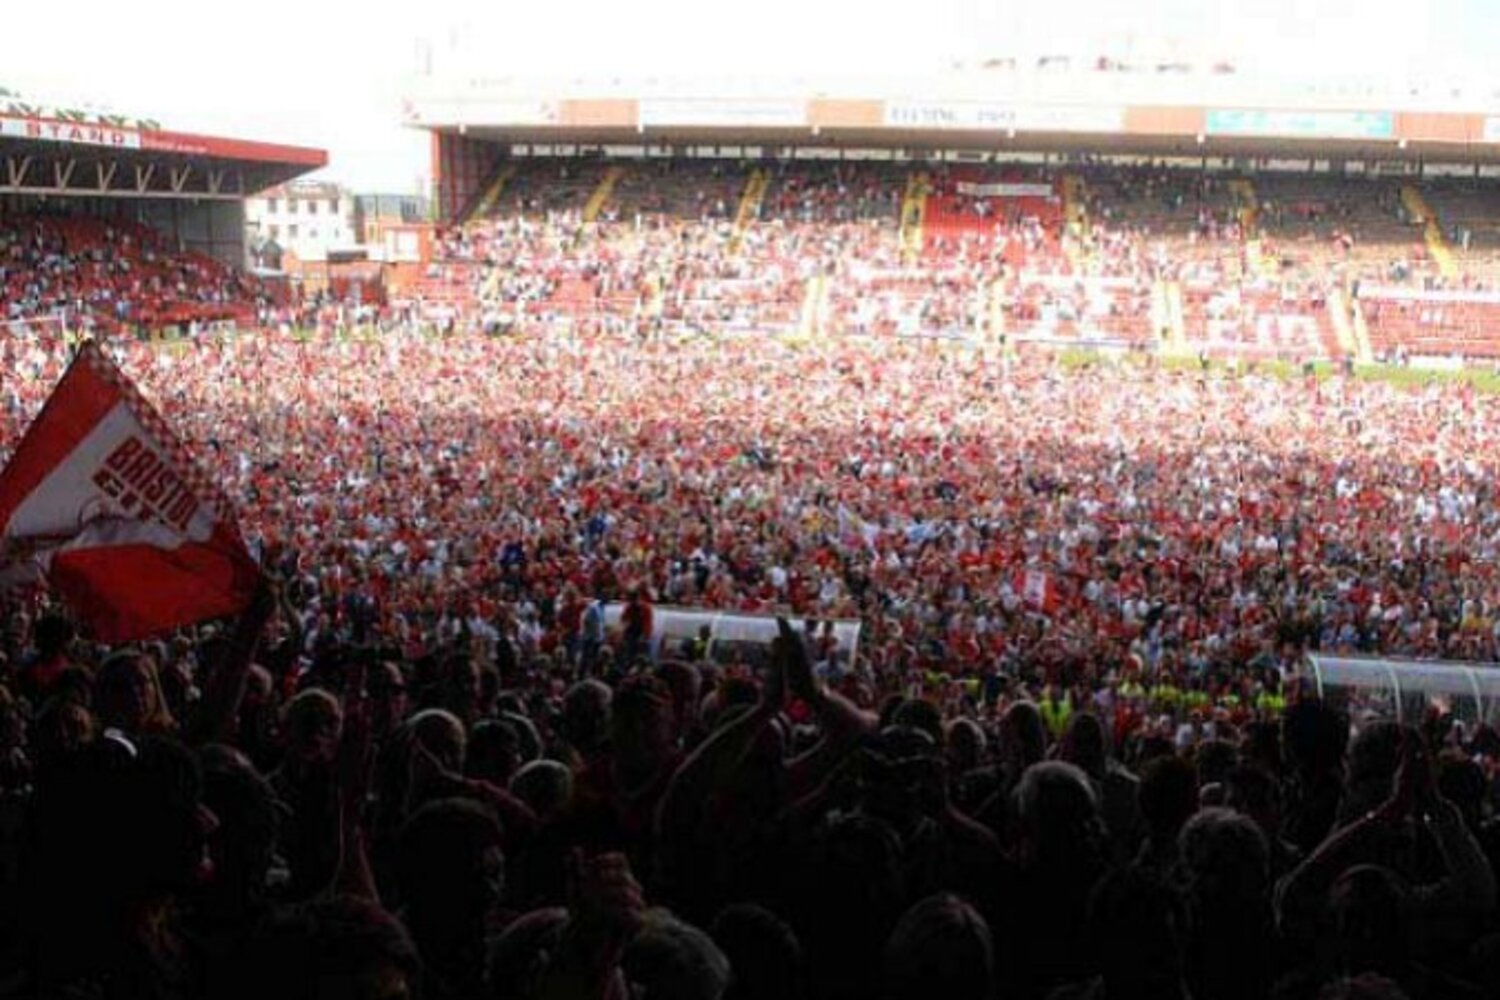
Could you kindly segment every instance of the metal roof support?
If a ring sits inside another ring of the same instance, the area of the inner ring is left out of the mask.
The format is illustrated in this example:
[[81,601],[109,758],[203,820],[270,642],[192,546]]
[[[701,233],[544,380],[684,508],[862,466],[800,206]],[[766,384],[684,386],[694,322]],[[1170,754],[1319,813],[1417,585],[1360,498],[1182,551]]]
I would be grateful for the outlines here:
[[1309,655],[1305,658],[1312,670],[1318,699],[1321,700],[1325,699],[1324,687],[1321,669],[1317,656],[1313,655]]
[[1385,663],[1386,668],[1394,693],[1396,712],[1396,722],[1404,724],[1404,710],[1401,687],[1396,671],[1390,663]]
[[715,643],[717,641],[722,614],[715,613],[712,618],[710,625],[710,637],[704,653],[705,658],[712,662],[712,655]]
[[1478,680],[1477,672],[1470,667],[1465,672],[1470,684],[1475,701],[1476,713],[1477,722],[1484,723],[1486,719],[1485,703]]

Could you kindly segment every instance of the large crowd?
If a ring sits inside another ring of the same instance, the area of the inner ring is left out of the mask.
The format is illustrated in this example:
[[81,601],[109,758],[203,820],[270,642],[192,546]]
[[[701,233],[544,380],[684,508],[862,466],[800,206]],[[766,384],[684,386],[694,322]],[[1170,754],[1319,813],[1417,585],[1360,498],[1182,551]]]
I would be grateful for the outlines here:
[[[1500,401],[1455,382],[1411,388],[1341,376],[1302,381],[1143,364],[1079,369],[1010,349],[1016,342],[1101,340],[1147,348],[1166,336],[1169,284],[1193,343],[1261,357],[1336,354],[1329,301],[1365,290],[1374,338],[1392,315],[1486,351],[1489,286],[1478,270],[1441,275],[1391,187],[1265,180],[1258,190],[1188,171],[1075,164],[1068,197],[989,198],[983,184],[1062,185],[1062,171],[832,164],[767,167],[760,201],[740,204],[746,173],[726,162],[666,162],[622,172],[596,220],[582,218],[600,164],[523,163],[486,218],[442,233],[424,285],[385,306],[272,300],[264,288],[129,223],[18,215],[0,230],[0,464],[69,360],[46,315],[98,332],[229,319],[279,328],[154,345],[117,337],[108,346],[233,499],[265,584],[243,616],[123,648],[100,647],[43,591],[0,594],[0,995],[54,998],[890,998],[1461,998],[1499,995],[1500,739],[1482,699],[1318,687],[1307,680],[1308,655],[1489,663],[1500,659]],[[716,620],[779,620],[774,642],[716,642]],[[684,608],[706,627],[662,641],[662,622]]]
[[[603,331],[639,328],[694,332],[792,330],[888,336],[1006,338],[1011,342],[1102,343],[1154,349],[1177,331],[1185,342],[1214,354],[1294,360],[1348,356],[1353,351],[1338,330],[1355,326],[1352,308],[1362,289],[1375,354],[1500,356],[1494,336],[1497,248],[1477,245],[1441,267],[1390,181],[1272,173],[1249,180],[1157,165],[972,165],[793,162],[764,167],[763,195],[744,199],[751,168],[728,161],[671,161],[629,165],[597,220],[584,221],[589,192],[607,169],[601,162],[539,159],[519,162],[487,212],[441,239],[428,281],[395,296],[405,306],[434,320],[534,331],[568,325]],[[1165,297],[1168,286],[1179,286],[1183,300],[1175,323]],[[920,186],[924,210],[913,213],[906,197]],[[1005,184],[1025,196],[988,196]]]
[[[1449,382],[1419,389],[1337,376],[1315,382],[1139,366],[1075,370],[1006,354],[885,338],[664,340],[625,330],[518,336],[393,334],[362,340],[247,334],[164,347],[117,341],[110,348],[237,503],[244,534],[268,581],[245,616],[119,650],[92,644],[43,593],[6,596],[0,638],[0,982],[15,995],[48,997],[589,998],[1473,997],[1497,992],[1495,729],[1439,700],[1401,724],[1299,681],[1307,652],[1493,661],[1500,641],[1498,400]],[[0,460],[9,452],[67,363],[60,345],[0,338]],[[790,619],[769,648],[650,642],[667,605]],[[835,640],[830,620],[860,622],[857,650]]]
[[0,327],[42,319],[53,320],[52,334],[66,328],[105,334],[231,320],[250,323],[271,297],[255,279],[200,252],[170,245],[160,233],[128,217],[102,218],[58,212],[0,213]]
[[[174,245],[124,214],[95,218],[53,210],[0,216],[0,320],[11,326],[32,321],[101,333],[201,327],[210,323],[325,328],[422,322],[445,329],[626,331],[850,334],[1125,346],[1241,357],[1295,360],[1348,357],[1360,302],[1374,356],[1500,358],[1500,341],[1491,334],[1500,311],[1500,250],[1484,229],[1472,246],[1466,226],[1496,203],[1483,187],[1437,183],[1432,197],[1456,218],[1448,261],[1435,257],[1395,181],[1270,171],[1252,178],[1149,164],[911,164],[879,161],[740,163],[729,159],[617,163],[537,157],[512,162],[510,177],[467,225],[441,230],[425,276],[352,305],[254,280],[198,252]],[[586,220],[594,193],[612,191]]]

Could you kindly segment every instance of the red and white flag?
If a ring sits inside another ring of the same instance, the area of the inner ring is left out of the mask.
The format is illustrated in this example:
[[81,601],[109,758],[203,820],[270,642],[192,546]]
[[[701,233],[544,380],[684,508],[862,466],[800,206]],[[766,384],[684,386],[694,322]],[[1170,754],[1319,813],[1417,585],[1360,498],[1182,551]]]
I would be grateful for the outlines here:
[[47,581],[101,642],[132,641],[202,620],[235,614],[249,605],[260,575],[242,540],[230,505],[128,378],[93,343],[85,343],[0,474],[0,586]]
[[1027,569],[1017,572],[1014,588],[1026,606],[1050,614],[1058,608],[1061,602],[1055,583],[1050,574],[1042,570]]

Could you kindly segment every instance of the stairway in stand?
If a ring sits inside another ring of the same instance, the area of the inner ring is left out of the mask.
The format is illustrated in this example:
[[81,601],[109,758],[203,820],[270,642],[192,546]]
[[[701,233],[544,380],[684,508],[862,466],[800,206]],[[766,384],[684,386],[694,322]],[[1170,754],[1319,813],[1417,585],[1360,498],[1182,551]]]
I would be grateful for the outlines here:
[[[1005,338],[1006,332],[1004,309],[1005,293],[1004,281],[996,279],[988,287],[988,312],[986,326],[986,335],[984,339],[987,344],[999,344]],[[1007,345],[1007,351],[1013,351],[1014,347]]]
[[616,185],[625,172],[624,168],[620,166],[611,166],[607,170],[587,202],[583,212],[583,222],[588,223],[596,221],[598,217],[606,206],[611,195]]
[[1374,356],[1367,323],[1362,307],[1357,298],[1351,301],[1352,329],[1356,347],[1355,358],[1361,364],[1373,364]]
[[797,333],[799,339],[808,339],[819,336],[824,332],[825,320],[829,290],[829,282],[827,276],[817,275],[808,280],[804,296]]
[[1342,356],[1356,358],[1363,362],[1370,351],[1367,338],[1362,342],[1355,332],[1350,301],[1344,289],[1336,286],[1328,296],[1327,304],[1338,349]]
[[1258,213],[1259,199],[1253,184],[1249,179],[1237,178],[1229,181],[1228,187],[1235,201],[1238,219],[1244,238],[1249,239],[1258,236]]
[[761,169],[754,169],[750,174],[736,212],[734,233],[731,243],[731,252],[738,252],[744,234],[750,223],[758,217],[760,208],[771,181],[769,172]]
[[1167,316],[1168,354],[1185,357],[1189,352],[1187,340],[1182,288],[1180,282],[1172,281],[1166,284],[1165,293]]
[[516,173],[517,167],[514,162],[506,162],[501,165],[478,201],[462,221],[467,222],[486,217],[498,201],[507,183]]
[[909,264],[915,262],[923,246],[923,227],[926,211],[926,200],[931,188],[928,173],[918,172],[908,177],[901,209],[899,238],[904,260]]
[[1245,265],[1247,272],[1264,277],[1274,277],[1280,269],[1274,256],[1266,254],[1258,223],[1259,196],[1252,182],[1245,178],[1237,178],[1229,181],[1228,186],[1235,202],[1237,218],[1245,248]]
[[1443,278],[1455,277],[1458,270],[1452,248],[1435,213],[1416,185],[1404,185],[1400,191],[1401,201],[1411,219],[1423,228],[1423,234],[1428,252]]
[[1068,174],[1061,178],[1064,225],[1063,248],[1075,265],[1085,265],[1090,257],[1090,238],[1086,188],[1082,179],[1079,175]]
[[1162,279],[1157,279],[1152,286],[1150,309],[1153,336],[1159,348],[1167,353],[1173,349],[1173,321],[1168,292],[1168,283]]

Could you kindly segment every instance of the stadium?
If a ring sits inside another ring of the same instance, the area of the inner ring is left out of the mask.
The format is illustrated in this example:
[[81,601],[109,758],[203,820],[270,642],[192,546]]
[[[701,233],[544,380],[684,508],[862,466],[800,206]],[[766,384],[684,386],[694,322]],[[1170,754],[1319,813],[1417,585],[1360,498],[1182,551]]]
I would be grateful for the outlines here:
[[231,321],[253,327],[270,292],[245,275],[244,197],[327,164],[327,154],[317,150],[180,133],[163,129],[158,122],[96,111],[53,106],[15,96],[0,96],[0,155],[5,165],[0,204],[5,220],[6,291],[4,323],[46,330],[54,338],[69,328],[105,333]]
[[[409,101],[408,121],[432,132],[437,206],[450,224],[572,212],[585,224],[635,224],[661,217],[717,223],[738,255],[764,230],[859,222],[871,245],[834,262],[808,257],[778,283],[769,275],[665,286],[643,301],[599,302],[586,281],[571,280],[544,299],[518,304],[467,274],[483,246],[446,254],[444,275],[413,290],[429,308],[525,316],[598,323],[645,309],[667,329],[700,331],[711,325],[808,335],[891,334],[1246,358],[1386,360],[1418,358],[1443,364],[1492,358],[1495,194],[1486,168],[1500,125],[1491,115],[1431,111],[1432,102],[1310,93],[1270,108],[1252,104],[1261,87],[1218,72],[1190,81],[1219,105],[1164,105],[1184,88],[1182,72],[1142,79],[1107,69],[1058,77],[998,73],[899,101],[826,88],[821,96],[757,80],[757,96],[685,97],[678,81],[645,81],[629,96],[598,98],[585,80],[554,90],[507,81]],[[1125,257],[1157,256],[1151,267]],[[856,205],[837,195],[853,186]]]
[[0,993],[25,997],[523,1000],[732,1000],[1469,998],[1500,995],[1500,783],[1500,89],[1259,74],[1229,61],[1046,56],[862,77],[416,74],[390,119],[426,144],[433,218],[373,225],[369,251],[330,251],[308,278],[273,267],[287,204],[251,224],[252,202],[340,200],[338,155],[304,145],[173,132],[155,120],[0,95],[0,940]]

